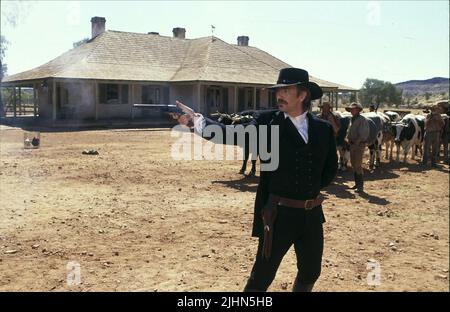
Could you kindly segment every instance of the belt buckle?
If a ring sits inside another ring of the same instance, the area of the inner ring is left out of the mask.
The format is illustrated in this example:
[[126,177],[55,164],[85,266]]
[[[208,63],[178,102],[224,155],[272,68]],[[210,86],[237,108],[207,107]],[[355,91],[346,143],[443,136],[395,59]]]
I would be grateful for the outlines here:
[[[309,199],[305,201],[305,210],[313,210],[311,209],[315,207],[313,207],[314,200]],[[311,206],[309,207],[308,203],[311,203]]]

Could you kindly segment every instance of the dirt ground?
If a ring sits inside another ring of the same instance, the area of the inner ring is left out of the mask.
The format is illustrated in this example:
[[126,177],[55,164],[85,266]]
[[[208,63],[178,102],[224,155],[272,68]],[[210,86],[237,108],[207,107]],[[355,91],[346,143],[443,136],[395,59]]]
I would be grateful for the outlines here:
[[[257,241],[250,236],[254,199],[258,180],[238,174],[241,161],[177,161],[170,158],[171,145],[175,140],[168,129],[141,129],[64,132],[41,132],[41,148],[34,150],[23,150],[23,133],[22,129],[1,126],[0,193],[0,291],[241,291],[249,275],[256,251]],[[348,187],[352,184],[350,171],[340,174],[332,185],[324,190],[327,199],[323,207],[327,221],[324,225],[325,243],[322,274],[316,285],[315,291],[449,291],[449,167],[441,163],[438,169],[423,169],[412,159],[406,164],[384,161],[382,167],[371,173],[366,172],[366,195],[355,195]],[[271,287],[270,291],[290,291],[296,272],[295,256],[292,248],[286,256]],[[71,260],[80,264],[81,285],[67,285],[68,264]],[[367,277],[373,269],[367,267],[374,261],[380,265],[380,286],[368,285]],[[100,155],[82,155],[84,149],[97,149]]]

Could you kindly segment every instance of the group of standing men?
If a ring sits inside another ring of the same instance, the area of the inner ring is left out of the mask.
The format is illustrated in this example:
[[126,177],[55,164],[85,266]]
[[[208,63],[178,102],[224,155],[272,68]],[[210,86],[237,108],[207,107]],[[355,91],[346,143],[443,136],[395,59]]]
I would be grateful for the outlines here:
[[[352,114],[351,123],[345,136],[350,148],[350,159],[354,173],[355,184],[352,188],[359,192],[363,192],[364,188],[362,161],[366,143],[362,138],[367,137],[369,133],[369,126],[367,120],[360,114],[363,109],[362,105],[354,102],[349,106],[344,108]],[[449,122],[445,123],[441,115],[441,108],[437,105],[432,105],[425,119],[424,148],[422,163],[423,167],[427,165],[429,160],[431,161],[431,167],[437,167],[436,163],[438,158],[441,138],[443,133],[448,135],[449,131]],[[321,112],[318,117],[328,121],[332,126],[335,136],[337,136],[340,128],[340,120],[332,111],[332,107],[329,102],[325,102],[319,105]],[[448,149],[448,145],[444,143],[444,154],[445,162],[449,163]],[[370,105],[369,112],[376,112],[375,105]]]

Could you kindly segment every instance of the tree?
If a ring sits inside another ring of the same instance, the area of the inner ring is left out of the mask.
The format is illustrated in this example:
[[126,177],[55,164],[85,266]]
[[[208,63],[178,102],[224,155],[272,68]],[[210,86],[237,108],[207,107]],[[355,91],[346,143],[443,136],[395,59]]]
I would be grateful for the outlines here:
[[[5,52],[9,43],[3,35],[1,35],[0,38],[0,83],[6,75],[7,71],[7,64],[4,64],[3,61],[5,54]],[[0,117],[3,117],[4,115],[3,100],[3,96],[1,88],[0,95]]]
[[402,90],[398,90],[393,84],[389,82],[385,82],[385,87],[384,85],[386,98],[385,99],[387,103],[393,103],[397,108],[400,103],[401,105],[402,97]]
[[73,48],[75,48],[87,42],[88,40],[89,42],[89,38],[85,38],[81,40],[73,43]]
[[3,63],[3,60],[5,56],[5,53],[9,44],[9,43],[3,35],[1,35],[0,38],[0,81],[6,76],[7,68],[7,64]]
[[[13,28],[17,26],[20,22],[24,20],[29,11],[33,4],[20,0],[18,1],[3,1],[1,6],[1,12],[2,26],[7,25],[11,26]],[[7,64],[4,63],[5,52],[9,43],[3,35],[0,35],[0,83],[6,75],[7,71]],[[0,116],[2,117],[4,112],[3,107],[3,95],[0,91]]]
[[368,78],[364,83],[360,91],[360,96],[363,106],[367,106],[371,104],[375,104],[378,108],[382,104],[393,104],[397,106],[401,104],[402,96],[402,91],[397,89],[392,83],[383,81],[381,80]]
[[430,92],[426,92],[425,94],[425,98],[427,102],[430,98],[431,96],[431,93]]
[[382,98],[384,98],[383,90],[384,86],[384,82],[380,80],[374,79],[369,79],[369,78],[364,82],[363,86],[360,91],[360,98],[363,106],[369,106],[369,105],[374,103],[378,104],[380,103]]

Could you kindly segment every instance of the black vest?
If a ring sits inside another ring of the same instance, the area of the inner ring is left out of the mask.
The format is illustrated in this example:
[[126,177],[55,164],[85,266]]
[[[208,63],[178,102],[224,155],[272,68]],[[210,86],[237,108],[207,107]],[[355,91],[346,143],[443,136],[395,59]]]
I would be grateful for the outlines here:
[[269,192],[281,196],[301,200],[312,199],[316,197],[320,188],[320,179],[312,179],[313,176],[320,176],[321,173],[317,172],[313,165],[311,140],[309,139],[307,145],[289,118],[284,119],[284,129],[283,134],[280,138],[280,147],[279,145],[280,159],[278,169],[270,173]]

